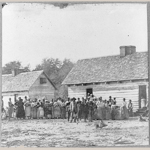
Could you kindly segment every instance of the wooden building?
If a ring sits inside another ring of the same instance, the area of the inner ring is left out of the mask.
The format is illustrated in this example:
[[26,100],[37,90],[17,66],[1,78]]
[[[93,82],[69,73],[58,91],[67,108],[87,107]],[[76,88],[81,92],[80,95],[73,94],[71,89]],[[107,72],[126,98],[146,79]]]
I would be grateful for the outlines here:
[[126,98],[127,103],[131,99],[133,103],[134,109],[134,113],[138,109],[142,107],[142,99],[148,99],[148,52],[136,52],[136,46],[120,46],[120,55],[102,57],[87,59],[79,60],[74,67],[70,72],[65,79],[62,84],[68,85],[68,96],[77,98],[86,97],[87,93],[91,93],[97,97],[101,97],[108,100],[109,96],[116,97],[117,102],[118,106],[122,104],[123,98]]
[[36,71],[20,73],[19,74],[18,70],[13,70],[11,74],[2,75],[2,94],[4,103],[4,107],[8,106],[8,101],[10,97],[12,100],[12,102],[19,97],[21,97],[24,99],[25,96],[32,98],[44,98],[44,97],[49,100],[54,99],[54,95],[56,88],[48,77],[44,72],[45,71]]

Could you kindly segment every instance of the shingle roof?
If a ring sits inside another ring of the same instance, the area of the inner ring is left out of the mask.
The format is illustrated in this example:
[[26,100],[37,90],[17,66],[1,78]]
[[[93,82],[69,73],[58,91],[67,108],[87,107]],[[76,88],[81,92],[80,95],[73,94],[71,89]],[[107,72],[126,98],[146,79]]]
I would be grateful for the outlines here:
[[126,56],[122,58],[121,59],[120,55],[111,56],[94,58],[88,59],[79,60],[70,72],[65,79],[62,84],[73,84],[92,83],[100,82],[117,81],[127,80],[142,79],[148,79],[148,53],[146,52],[136,52],[136,53],[129,55]]
[[43,72],[44,71],[32,71],[34,72],[29,72],[21,73],[17,75],[14,77],[11,75],[2,75],[2,92],[8,92],[23,91],[28,91],[29,89],[36,80]]

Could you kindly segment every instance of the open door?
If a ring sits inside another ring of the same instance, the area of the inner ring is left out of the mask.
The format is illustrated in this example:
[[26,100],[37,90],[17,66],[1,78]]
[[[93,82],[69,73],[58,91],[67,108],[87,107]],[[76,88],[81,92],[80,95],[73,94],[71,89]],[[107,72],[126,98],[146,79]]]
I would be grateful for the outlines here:
[[86,88],[86,96],[87,98],[88,94],[93,94],[93,89],[92,88],[88,88],[87,90]]
[[142,108],[143,106],[144,101],[142,100],[145,100],[145,106],[147,102],[147,96],[146,89],[146,85],[140,85],[139,88],[139,108]]

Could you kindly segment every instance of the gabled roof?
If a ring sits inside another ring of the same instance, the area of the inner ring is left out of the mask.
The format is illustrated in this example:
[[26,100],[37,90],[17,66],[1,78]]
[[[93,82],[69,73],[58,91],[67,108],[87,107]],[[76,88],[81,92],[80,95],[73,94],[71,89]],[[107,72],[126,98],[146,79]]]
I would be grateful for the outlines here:
[[23,91],[28,91],[33,84],[43,72],[43,70],[39,71],[36,71],[21,73],[17,75],[14,77],[11,75],[2,75],[2,92],[8,92]]
[[70,72],[65,79],[62,84],[68,84],[66,85],[73,84],[92,83],[102,82],[117,81],[129,80],[140,79],[148,79],[148,53],[146,52],[137,52],[132,54],[121,58],[120,55],[111,56],[94,58],[88,59],[79,60]]

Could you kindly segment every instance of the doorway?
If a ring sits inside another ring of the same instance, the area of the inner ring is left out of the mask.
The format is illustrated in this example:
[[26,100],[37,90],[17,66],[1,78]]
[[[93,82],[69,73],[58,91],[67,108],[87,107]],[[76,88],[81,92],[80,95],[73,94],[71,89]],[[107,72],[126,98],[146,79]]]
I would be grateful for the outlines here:
[[87,90],[86,88],[86,96],[87,98],[88,94],[92,94],[93,96],[93,89],[92,88],[88,88]]
[[146,89],[146,85],[139,85],[139,107],[140,109],[143,105],[142,106],[143,101],[141,100],[145,99],[145,106],[147,102],[147,94]]

